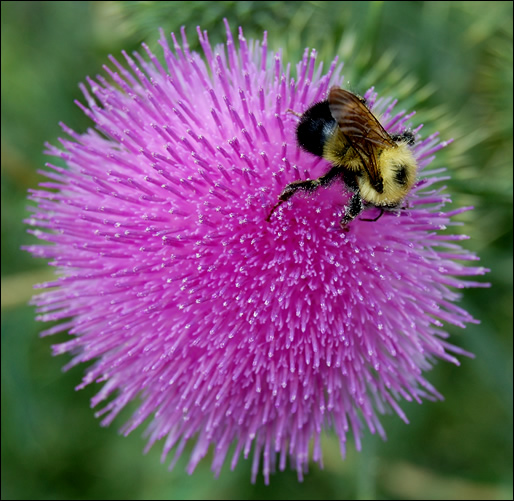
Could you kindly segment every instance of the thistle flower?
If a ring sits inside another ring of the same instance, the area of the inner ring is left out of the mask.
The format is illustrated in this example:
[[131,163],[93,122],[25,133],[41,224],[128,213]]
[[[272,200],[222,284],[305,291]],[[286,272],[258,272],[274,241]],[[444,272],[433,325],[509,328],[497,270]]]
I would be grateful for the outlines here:
[[[253,451],[252,481],[261,469],[267,483],[272,471],[285,469],[288,455],[301,480],[311,458],[321,464],[320,432],[328,427],[336,430],[344,457],[347,434],[352,433],[358,450],[364,429],[385,436],[378,415],[392,409],[407,422],[398,402],[441,398],[423,375],[438,358],[459,364],[454,354],[470,355],[448,342],[442,322],[462,327],[475,320],[455,303],[459,296],[452,290],[485,285],[462,278],[482,274],[487,270],[458,263],[478,259],[457,245],[465,236],[438,233],[452,224],[451,217],[471,208],[443,211],[450,198],[439,185],[443,169],[427,170],[436,152],[447,144],[433,135],[422,140],[417,127],[414,154],[419,164],[419,181],[406,200],[406,209],[384,215],[376,224],[355,219],[345,233],[338,224],[349,196],[338,183],[308,196],[297,194],[279,209],[268,224],[265,219],[287,182],[316,177],[327,171],[328,163],[297,148],[295,137],[296,116],[287,110],[302,111],[325,97],[330,86],[344,84],[336,59],[325,73],[314,52],[306,50],[294,73],[278,53],[269,52],[265,33],[262,42],[245,40],[241,29],[237,48],[227,24],[227,45],[211,47],[206,33],[197,29],[204,56],[190,51],[183,29],[181,45],[173,33],[174,51],[161,32],[164,66],[143,43],[146,56],[123,54],[129,69],[112,57],[105,77],[87,78],[88,87],[81,86],[87,105],[77,102],[97,128],[81,134],[61,125],[69,139],[60,139],[61,149],[48,145],[48,153],[65,161],[67,168],[48,164],[47,181],[31,192],[31,233],[46,244],[25,247],[32,255],[49,259],[60,277],[38,288],[56,288],[34,297],[41,321],[61,321],[43,335],[68,331],[72,339],[53,347],[54,354],[73,354],[69,367],[93,360],[78,389],[94,382],[104,383],[91,404],[107,403],[97,414],[109,425],[128,402],[140,398],[140,406],[122,430],[127,435],[149,417],[148,447],[164,438],[163,460],[173,451],[172,467],[189,441],[195,441],[188,466],[190,474],[212,445],[214,473],[218,474],[233,444],[231,467]],[[379,99],[371,88],[364,96],[389,133],[402,133],[413,114],[392,112],[396,103]]]

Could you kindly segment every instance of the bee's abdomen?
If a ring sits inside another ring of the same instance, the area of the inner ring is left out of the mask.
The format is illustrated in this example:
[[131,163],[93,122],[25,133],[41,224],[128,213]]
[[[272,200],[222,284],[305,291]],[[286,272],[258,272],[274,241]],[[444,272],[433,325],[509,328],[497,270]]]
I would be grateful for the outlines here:
[[322,101],[308,109],[303,115],[297,127],[296,133],[299,146],[305,150],[322,158],[325,144],[333,136],[337,126],[337,122],[332,116],[330,112],[328,101]]

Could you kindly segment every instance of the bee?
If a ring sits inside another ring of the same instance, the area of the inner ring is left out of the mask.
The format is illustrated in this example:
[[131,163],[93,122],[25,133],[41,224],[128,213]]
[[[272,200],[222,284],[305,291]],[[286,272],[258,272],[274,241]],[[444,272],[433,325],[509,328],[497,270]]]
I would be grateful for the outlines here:
[[350,92],[338,87],[331,87],[327,100],[314,104],[301,115],[296,130],[298,145],[304,150],[329,161],[332,165],[329,171],[317,179],[295,181],[287,185],[280,195],[278,203],[273,207],[266,220],[269,221],[274,211],[298,191],[313,192],[322,186],[327,186],[337,179],[342,180],[352,194],[340,223],[343,229],[369,205],[381,209],[379,216],[374,219],[361,219],[368,221],[377,221],[385,210],[398,208],[416,181],[417,163],[409,147],[414,144],[414,135],[408,131],[395,135],[388,134],[366,105],[365,100]]

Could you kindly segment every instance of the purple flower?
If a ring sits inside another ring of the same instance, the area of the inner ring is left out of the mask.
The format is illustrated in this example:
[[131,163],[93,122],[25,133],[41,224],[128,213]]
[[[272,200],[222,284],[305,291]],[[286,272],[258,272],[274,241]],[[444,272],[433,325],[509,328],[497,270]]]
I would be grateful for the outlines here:
[[[48,163],[47,181],[31,192],[31,233],[46,243],[26,247],[33,255],[49,259],[59,278],[38,288],[54,288],[33,298],[42,321],[61,321],[44,335],[68,331],[71,340],[54,346],[53,352],[74,355],[67,367],[94,360],[78,389],[96,381],[104,384],[91,403],[104,404],[102,424],[109,425],[126,404],[139,397],[141,405],[122,430],[127,435],[149,417],[148,447],[164,438],[163,459],[174,451],[172,466],[190,440],[194,443],[187,471],[192,472],[211,445],[214,449],[213,470],[218,475],[230,448],[232,468],[253,449],[252,481],[262,469],[266,483],[272,471],[285,468],[288,455],[301,480],[311,458],[321,464],[320,432],[332,427],[338,435],[344,457],[347,433],[352,433],[358,450],[363,429],[385,436],[377,415],[392,409],[407,422],[398,402],[441,398],[423,375],[438,358],[459,364],[453,354],[470,355],[448,342],[444,322],[462,327],[474,318],[455,304],[458,289],[486,285],[462,278],[483,274],[486,270],[460,263],[477,259],[458,245],[466,236],[438,232],[454,224],[451,217],[471,207],[443,212],[449,198],[441,185],[443,169],[427,169],[437,151],[446,145],[433,135],[422,140],[417,127],[414,154],[419,164],[419,180],[400,211],[386,213],[376,223],[355,219],[344,232],[338,224],[349,196],[340,182],[309,195],[299,193],[275,212],[269,224],[265,220],[283,188],[293,180],[319,177],[330,164],[296,147],[295,129],[298,119],[289,109],[301,112],[325,97],[331,85],[342,85],[341,67],[335,60],[327,70],[316,62],[316,52],[307,50],[295,70],[267,47],[267,39],[247,42],[240,29],[238,49],[227,26],[227,45],[211,46],[204,31],[197,30],[204,56],[190,51],[183,31],[181,46],[173,34],[174,52],[162,33],[163,66],[145,45],[146,56],[124,54],[129,70],[112,56],[106,75],[88,79],[82,89],[87,105],[77,103],[96,126],[82,135],[62,124],[68,139],[60,139],[61,149],[48,145],[48,153],[65,161],[66,169]],[[392,112],[396,103],[378,98],[371,88],[364,96],[390,134],[404,132],[413,114]]]

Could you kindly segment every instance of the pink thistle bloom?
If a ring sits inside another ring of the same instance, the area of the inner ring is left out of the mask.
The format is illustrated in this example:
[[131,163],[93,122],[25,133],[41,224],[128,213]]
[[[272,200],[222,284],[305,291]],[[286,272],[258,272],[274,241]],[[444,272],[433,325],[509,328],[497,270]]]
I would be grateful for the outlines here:
[[[440,186],[442,169],[427,169],[437,151],[447,145],[433,135],[422,140],[417,127],[413,151],[419,165],[418,182],[399,211],[386,213],[376,223],[354,219],[345,233],[338,225],[350,195],[339,181],[310,195],[299,193],[277,210],[268,224],[265,220],[284,187],[294,180],[320,177],[330,166],[326,161],[299,149],[294,135],[298,118],[287,109],[302,112],[325,97],[332,84],[342,86],[341,66],[335,60],[326,71],[308,49],[293,72],[278,53],[269,52],[266,39],[247,42],[240,29],[238,49],[227,26],[227,45],[210,46],[206,32],[197,29],[204,56],[190,51],[183,29],[181,45],[172,33],[173,51],[162,33],[163,66],[143,43],[147,56],[123,54],[129,69],[112,57],[105,77],[87,78],[88,87],[81,86],[87,105],[77,103],[96,126],[82,135],[62,125],[69,139],[60,139],[61,149],[48,145],[48,154],[61,158],[68,168],[48,164],[47,181],[31,192],[31,233],[46,244],[25,247],[35,256],[49,259],[60,277],[38,288],[56,288],[34,297],[41,321],[62,321],[43,335],[69,331],[70,340],[52,347],[54,354],[72,353],[68,367],[93,360],[78,389],[97,381],[104,385],[91,402],[94,406],[108,401],[98,413],[107,426],[130,401],[140,398],[140,406],[122,430],[127,435],[149,417],[148,447],[164,438],[163,460],[173,451],[172,467],[190,439],[195,442],[187,469],[190,474],[212,445],[214,472],[218,475],[232,444],[231,467],[253,450],[252,481],[261,470],[267,484],[271,472],[285,469],[288,455],[301,480],[311,458],[321,464],[320,433],[330,427],[338,434],[343,457],[349,431],[358,450],[364,429],[385,436],[378,415],[392,409],[407,423],[398,401],[442,398],[423,375],[438,358],[458,364],[454,354],[470,355],[447,341],[444,322],[462,327],[475,320],[455,303],[458,289],[488,285],[463,279],[488,271],[460,263],[478,259],[458,245],[466,236],[438,232],[454,224],[450,217],[472,208],[443,211],[450,198]],[[390,134],[404,132],[413,114],[393,111],[396,103],[378,98],[371,88],[364,97]]]

